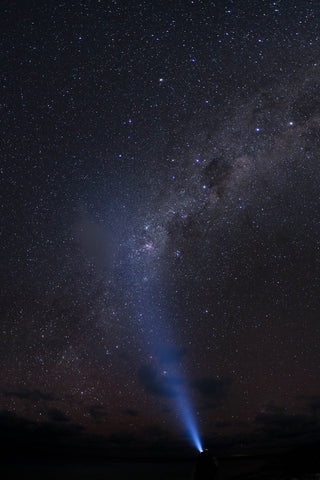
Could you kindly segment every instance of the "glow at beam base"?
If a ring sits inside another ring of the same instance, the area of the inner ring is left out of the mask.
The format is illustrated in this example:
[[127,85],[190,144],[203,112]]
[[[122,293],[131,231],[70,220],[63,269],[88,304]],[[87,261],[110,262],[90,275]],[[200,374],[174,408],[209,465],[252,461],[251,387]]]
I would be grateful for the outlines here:
[[200,441],[201,440],[197,437],[193,439],[196,447],[199,452],[199,453],[203,452],[203,449],[201,445]]

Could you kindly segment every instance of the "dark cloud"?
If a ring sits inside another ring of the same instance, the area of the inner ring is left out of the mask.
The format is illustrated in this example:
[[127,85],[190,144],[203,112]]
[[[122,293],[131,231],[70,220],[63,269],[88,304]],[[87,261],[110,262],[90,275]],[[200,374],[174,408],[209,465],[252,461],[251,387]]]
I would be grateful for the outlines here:
[[54,409],[56,417],[54,421],[40,423],[27,418],[16,415],[14,412],[4,410],[0,412],[0,432],[7,438],[15,438],[13,439],[22,438],[29,439],[30,441],[34,441],[42,439],[42,441],[50,441],[57,437],[67,437],[84,432],[84,427],[78,424],[61,422],[61,420],[57,421],[58,413],[64,414],[58,410]]
[[82,425],[74,423],[59,422],[55,421],[54,422],[45,422],[37,425],[34,433],[39,434],[48,438],[53,438],[54,436],[63,438],[70,437],[77,435],[85,431],[85,427]]
[[21,430],[22,431],[32,428],[35,423],[23,417],[18,416],[13,412],[6,410],[2,410],[0,413],[0,431],[4,433],[10,431],[12,432]]
[[103,406],[99,405],[91,405],[87,407],[86,408],[86,412],[97,422],[102,421],[100,420],[106,419],[107,416],[106,411],[105,411]]
[[204,181],[206,185],[210,188],[214,188],[218,196],[222,196],[224,192],[227,187],[227,183],[230,176],[232,172],[232,167],[229,161],[222,157],[213,158],[204,170]]
[[315,411],[320,410],[320,396],[316,395],[307,396],[303,395],[300,395],[296,398],[304,403],[306,409],[310,409],[313,411]]
[[215,408],[219,406],[230,399],[230,387],[232,383],[232,380],[228,378],[222,379],[218,379],[210,377],[203,377],[193,382],[193,386],[202,396],[204,400],[204,408]]
[[71,419],[61,410],[56,408],[52,408],[47,411],[47,415],[49,419],[50,420],[54,422],[67,422]]
[[0,446],[2,457],[6,460],[24,457],[30,460],[33,458],[52,458],[56,456],[60,458],[66,457],[70,460],[71,457],[79,458],[88,455],[106,454],[107,445],[103,438],[97,440],[96,436],[88,435],[82,425],[64,421],[57,421],[58,412],[54,413],[55,420],[38,422],[18,415],[11,411],[3,410],[0,413]]
[[274,413],[262,413],[257,415],[254,422],[258,426],[258,430],[275,438],[283,437],[298,436],[306,433],[310,433],[315,427],[315,421],[311,416],[305,415],[292,415],[280,412],[276,412]]
[[320,437],[320,422],[316,415],[290,414],[281,408],[273,407],[273,409],[257,415],[254,421],[255,429],[253,433],[253,438],[259,443],[271,443],[288,445],[301,444],[308,442],[319,441]]
[[161,375],[156,368],[150,365],[142,365],[138,372],[138,378],[141,384],[147,392],[157,396],[174,397],[178,394],[177,387],[181,384],[181,380],[175,377],[170,377],[165,375]]
[[43,392],[37,389],[33,390],[17,390],[13,391],[3,392],[3,395],[7,397],[16,397],[22,400],[29,400],[35,402],[42,401],[40,400],[49,401],[53,401],[58,399],[51,393],[49,392]]
[[136,417],[139,416],[139,411],[134,409],[127,409],[123,412],[127,415],[132,417]]

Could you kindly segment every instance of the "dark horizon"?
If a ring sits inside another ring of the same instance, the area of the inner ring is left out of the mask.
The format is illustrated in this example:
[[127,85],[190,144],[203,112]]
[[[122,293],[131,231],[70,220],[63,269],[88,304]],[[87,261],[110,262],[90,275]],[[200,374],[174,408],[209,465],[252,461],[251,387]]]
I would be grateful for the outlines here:
[[[2,460],[11,460],[15,458],[28,459],[35,461],[46,461],[51,458],[61,462],[80,461],[104,462],[113,461],[136,461],[179,460],[192,461],[200,454],[187,438],[179,438],[173,435],[164,438],[146,442],[143,436],[130,437],[126,431],[121,432],[107,436],[90,434],[79,424],[58,425],[52,422],[46,422],[36,423],[8,412],[0,414],[0,428],[1,434],[0,443]],[[201,438],[203,446],[219,458],[253,457],[281,455],[296,452],[313,453],[319,449],[320,439],[318,424],[305,423],[304,429],[291,428],[291,432],[280,423],[276,432],[273,421],[273,428],[257,431],[248,435],[239,434],[229,438],[223,437]],[[289,421],[296,422],[294,415]]]

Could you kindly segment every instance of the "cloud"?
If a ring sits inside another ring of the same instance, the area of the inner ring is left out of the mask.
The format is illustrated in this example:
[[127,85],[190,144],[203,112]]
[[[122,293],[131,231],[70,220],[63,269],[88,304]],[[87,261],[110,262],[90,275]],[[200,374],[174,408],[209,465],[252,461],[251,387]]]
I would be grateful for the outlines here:
[[70,419],[63,411],[56,408],[52,408],[47,411],[47,415],[49,419],[50,420],[54,422],[68,422]]
[[[15,413],[7,410],[2,410],[0,413],[0,439],[3,434],[6,439],[12,438],[16,440],[25,438],[26,440],[31,442],[36,440],[47,441],[51,440],[55,437],[64,437],[76,434],[78,434],[84,430],[84,427],[78,424],[62,422],[58,420],[46,422],[36,422],[30,419],[16,415]],[[58,411],[61,415],[64,413],[59,410],[53,408],[51,411],[55,410],[55,416],[58,417]]]
[[228,378],[222,379],[218,379],[210,377],[203,377],[193,382],[193,386],[202,396],[205,401],[204,408],[215,408],[228,400],[230,396],[230,388],[232,380]]
[[204,181],[206,185],[210,188],[214,188],[218,196],[222,196],[227,186],[227,183],[232,173],[232,168],[229,162],[225,158],[221,157],[214,157],[210,162],[204,170]]
[[106,419],[107,415],[107,414],[104,409],[104,407],[98,404],[96,405],[91,405],[87,407],[86,406],[86,411],[97,423],[98,421]]
[[63,438],[76,436],[85,431],[85,427],[82,425],[74,423],[70,423],[60,422],[55,421],[53,422],[45,422],[38,424],[35,429],[35,433],[38,435],[40,434],[46,438],[52,438],[56,437]]
[[15,413],[7,410],[2,410],[0,413],[0,432],[4,433],[9,432],[21,431],[29,429],[33,427],[34,423],[26,418],[17,416]]
[[132,417],[136,417],[140,415],[139,411],[134,409],[128,409],[124,411],[125,414]]
[[311,415],[291,415],[280,410],[277,412],[275,411],[271,413],[262,413],[257,415],[254,421],[254,423],[257,427],[256,431],[259,432],[265,436],[275,439],[279,439],[283,438],[287,439],[291,437],[300,437],[311,433],[319,428]]
[[150,365],[142,365],[138,372],[138,378],[141,384],[147,392],[157,396],[174,397],[178,395],[177,387],[183,382],[179,378],[175,377],[170,377],[165,375],[161,375],[156,368]]
[[[114,459],[116,456],[136,459],[138,455],[166,455],[176,453],[173,449],[177,440],[175,436],[170,438],[168,433],[157,425],[152,425],[137,432],[125,430],[121,431],[114,431],[106,436],[87,433],[82,425],[65,422],[54,422],[44,421],[40,423],[17,415],[13,412],[0,410],[0,446],[4,458],[16,461],[17,458],[33,459],[56,458],[76,459],[93,458],[99,458],[104,459],[109,456]],[[185,448],[185,441],[181,446]]]
[[42,401],[40,400],[49,401],[53,401],[58,399],[51,393],[47,392],[43,392],[37,389],[32,390],[28,390],[24,389],[23,390],[13,391],[3,392],[3,395],[7,397],[16,397],[22,400],[29,400],[35,402]]
[[320,396],[316,395],[307,396],[305,395],[300,395],[296,397],[298,398],[296,399],[301,400],[304,402],[305,406],[307,409],[311,409],[313,412],[318,411],[320,410]]
[[[60,459],[64,456],[69,458],[72,456],[76,457],[83,456],[90,454],[88,445],[90,437],[86,434],[85,429],[82,425],[65,421],[35,421],[31,419],[20,416],[11,411],[3,410],[0,413],[0,446],[3,458],[15,460],[21,457],[29,460],[33,458],[41,458],[58,456]],[[91,448],[91,453],[95,454],[95,449]],[[56,411],[55,418],[58,415]]]

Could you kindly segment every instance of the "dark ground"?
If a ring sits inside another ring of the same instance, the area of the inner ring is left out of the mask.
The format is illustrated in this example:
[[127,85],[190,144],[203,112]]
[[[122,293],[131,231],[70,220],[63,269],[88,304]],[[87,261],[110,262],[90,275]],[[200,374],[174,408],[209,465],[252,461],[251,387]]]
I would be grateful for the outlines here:
[[[116,459],[106,461],[94,459],[88,460],[73,460],[69,462],[66,458],[49,458],[29,459],[20,457],[15,459],[3,460],[0,470],[0,478],[4,480],[9,479],[18,479],[31,478],[35,480],[42,479],[51,480],[55,479],[60,480],[114,480],[131,479],[174,480],[191,479],[194,466],[194,459],[181,459],[177,460],[159,459],[138,460]],[[274,480],[312,480],[320,479],[320,461],[318,453],[320,449],[317,445],[300,448],[289,452],[258,455],[237,455],[219,458],[219,475],[218,480],[242,480],[246,479],[253,480],[259,479]]]

